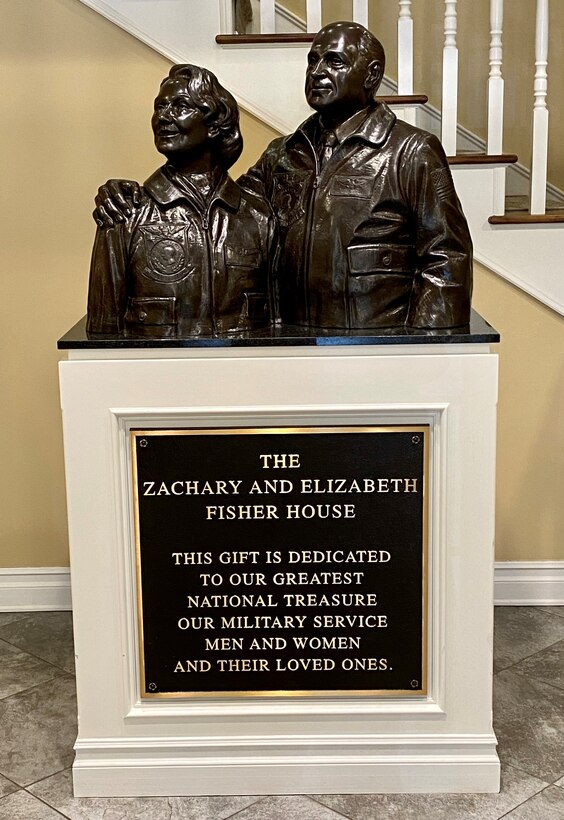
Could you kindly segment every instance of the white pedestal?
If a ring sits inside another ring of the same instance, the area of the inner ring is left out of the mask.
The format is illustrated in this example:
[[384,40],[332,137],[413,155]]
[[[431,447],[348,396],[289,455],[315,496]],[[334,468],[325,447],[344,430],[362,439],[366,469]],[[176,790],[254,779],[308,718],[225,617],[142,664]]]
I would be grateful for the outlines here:
[[[494,792],[499,790],[499,764],[492,724],[493,549],[497,358],[484,343],[311,347],[265,347],[189,349],[72,349],[61,371],[79,714],[74,780],[76,796],[412,792]],[[428,584],[428,695],[416,698],[339,695],[318,697],[223,697],[154,702],[140,699],[131,471],[128,435],[129,428],[342,425],[430,424]]]

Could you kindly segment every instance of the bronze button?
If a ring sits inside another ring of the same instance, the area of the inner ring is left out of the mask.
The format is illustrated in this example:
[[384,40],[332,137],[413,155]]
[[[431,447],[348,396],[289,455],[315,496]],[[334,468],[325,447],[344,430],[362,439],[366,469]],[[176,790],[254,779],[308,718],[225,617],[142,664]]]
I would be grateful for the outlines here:
[[145,311],[141,311],[139,314],[139,320],[142,322],[144,322],[147,317],[147,313]]
[[383,258],[383,264],[387,266],[389,266],[391,263],[391,256],[390,254],[386,254]]

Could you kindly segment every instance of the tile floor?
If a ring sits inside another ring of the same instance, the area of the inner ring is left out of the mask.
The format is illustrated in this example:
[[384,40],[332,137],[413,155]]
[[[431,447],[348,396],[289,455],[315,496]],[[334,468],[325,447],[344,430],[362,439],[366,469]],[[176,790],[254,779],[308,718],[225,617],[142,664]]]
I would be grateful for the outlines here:
[[325,795],[274,797],[222,797],[127,799],[73,799],[71,781],[72,748],[76,733],[76,712],[70,613],[0,613],[0,820],[217,820],[378,820],[564,820],[564,607],[504,607],[496,610],[495,681],[494,717],[502,766],[502,792],[498,795]]

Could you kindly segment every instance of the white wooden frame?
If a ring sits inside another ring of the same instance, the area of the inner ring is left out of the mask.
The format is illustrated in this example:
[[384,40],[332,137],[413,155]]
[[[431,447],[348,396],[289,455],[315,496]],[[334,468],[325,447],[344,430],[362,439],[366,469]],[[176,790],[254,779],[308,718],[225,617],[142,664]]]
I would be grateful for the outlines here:
[[[491,724],[494,472],[497,359],[486,345],[421,346],[229,350],[70,351],[70,361],[60,363],[68,496],[80,728],[73,771],[76,796],[403,791],[497,791],[500,771]],[[326,697],[322,698],[231,698],[154,703],[140,700],[137,667],[129,458],[126,433],[130,426],[227,425],[243,421],[255,424],[422,423],[431,424],[429,646],[429,696],[421,698]]]

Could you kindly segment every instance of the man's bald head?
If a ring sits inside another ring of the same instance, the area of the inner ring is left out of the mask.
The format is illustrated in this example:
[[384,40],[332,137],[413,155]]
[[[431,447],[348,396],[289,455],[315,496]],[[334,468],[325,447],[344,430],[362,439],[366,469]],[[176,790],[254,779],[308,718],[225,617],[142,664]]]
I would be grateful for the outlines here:
[[322,28],[315,36],[312,46],[318,39],[322,39],[328,36],[333,36],[341,34],[357,47],[360,54],[365,60],[367,67],[371,62],[376,61],[380,63],[383,75],[385,68],[385,51],[381,42],[367,29],[359,23],[343,21],[333,22]]
[[382,45],[372,33],[358,23],[339,21],[330,24],[321,29],[315,37],[308,56],[308,63],[305,92],[308,103],[324,117],[339,121],[373,102],[384,72],[385,54]]

